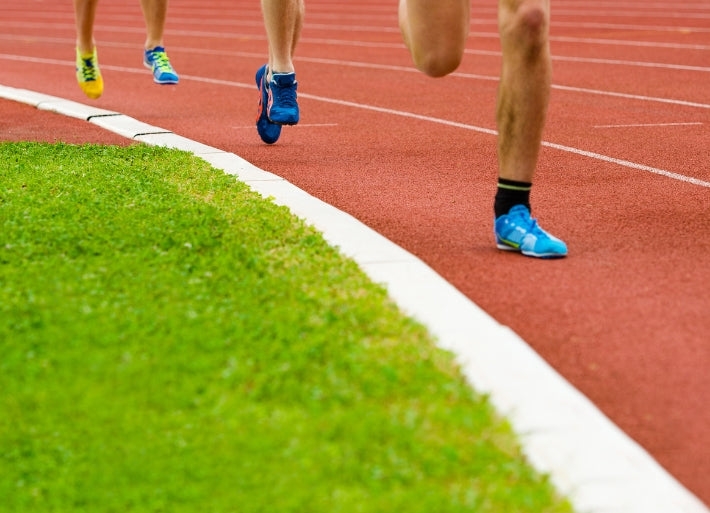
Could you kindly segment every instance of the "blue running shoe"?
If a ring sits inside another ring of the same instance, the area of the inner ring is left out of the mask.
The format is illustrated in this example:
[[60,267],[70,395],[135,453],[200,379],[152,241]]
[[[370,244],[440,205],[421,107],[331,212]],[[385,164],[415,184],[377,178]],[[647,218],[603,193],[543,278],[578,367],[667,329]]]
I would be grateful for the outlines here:
[[560,258],[567,256],[567,248],[564,242],[549,234],[539,227],[536,220],[531,218],[530,212],[525,205],[516,205],[510,209],[508,214],[498,217],[495,221],[495,234],[497,246],[501,250],[521,252],[523,255],[541,258]]
[[155,83],[162,84],[178,84],[179,78],[170,63],[166,53],[164,47],[159,46],[149,50],[145,50],[143,62],[145,67],[151,70],[153,74]]
[[270,121],[281,125],[294,125],[298,123],[299,119],[299,108],[297,102],[297,85],[295,73],[273,73],[268,89],[269,92],[267,114]]
[[267,112],[268,98],[269,95],[268,90],[269,88],[265,78],[267,75],[267,65],[263,65],[256,73],[256,84],[260,93],[256,123],[257,131],[262,140],[268,144],[273,144],[279,139],[281,132],[281,125],[271,122],[268,118]]

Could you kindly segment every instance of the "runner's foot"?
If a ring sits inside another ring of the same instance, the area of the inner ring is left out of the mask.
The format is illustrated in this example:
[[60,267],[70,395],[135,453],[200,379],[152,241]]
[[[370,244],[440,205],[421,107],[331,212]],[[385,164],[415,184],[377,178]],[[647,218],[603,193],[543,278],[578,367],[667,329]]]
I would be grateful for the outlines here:
[[516,205],[506,214],[499,217],[495,220],[495,232],[497,247],[502,250],[520,252],[524,255],[540,258],[560,258],[567,256],[567,248],[564,242],[546,232],[538,226],[536,219],[531,218],[530,211],[523,205]]

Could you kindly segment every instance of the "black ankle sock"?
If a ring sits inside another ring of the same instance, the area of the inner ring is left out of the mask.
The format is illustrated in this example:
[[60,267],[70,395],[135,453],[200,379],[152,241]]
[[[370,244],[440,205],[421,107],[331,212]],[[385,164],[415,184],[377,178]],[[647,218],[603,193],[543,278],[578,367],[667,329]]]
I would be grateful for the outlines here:
[[508,213],[513,206],[521,204],[530,209],[530,200],[529,200],[532,183],[526,182],[522,182],[500,178],[498,180],[498,186],[495,198],[494,207],[495,217],[497,218]]

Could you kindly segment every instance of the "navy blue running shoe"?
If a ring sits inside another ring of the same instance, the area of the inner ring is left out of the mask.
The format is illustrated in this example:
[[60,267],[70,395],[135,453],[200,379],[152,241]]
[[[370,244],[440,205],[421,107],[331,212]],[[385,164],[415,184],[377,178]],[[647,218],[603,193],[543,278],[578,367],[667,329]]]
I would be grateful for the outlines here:
[[537,225],[537,220],[531,218],[530,212],[525,205],[516,205],[510,209],[508,214],[498,217],[495,221],[495,234],[497,246],[500,250],[517,251],[527,256],[542,258],[559,258],[567,256],[567,248],[564,242],[546,232]]
[[270,121],[267,112],[267,108],[269,101],[269,86],[266,81],[267,71],[267,65],[263,65],[255,74],[256,84],[260,94],[256,122],[257,131],[262,140],[268,144],[273,144],[279,139],[281,132],[281,125]]
[[299,108],[297,102],[297,85],[295,73],[273,73],[268,89],[269,93],[267,114],[270,122],[285,125],[294,125],[298,123],[299,119]]

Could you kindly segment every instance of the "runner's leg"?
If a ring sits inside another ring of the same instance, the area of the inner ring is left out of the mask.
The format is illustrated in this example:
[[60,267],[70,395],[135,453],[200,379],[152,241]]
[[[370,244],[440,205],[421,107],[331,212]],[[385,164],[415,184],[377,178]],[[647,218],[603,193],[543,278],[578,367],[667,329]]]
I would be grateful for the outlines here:
[[537,162],[548,107],[551,79],[551,63],[548,38],[549,22],[549,0],[499,0],[499,27],[502,51],[502,67],[497,102],[497,110],[499,174],[501,178],[523,182],[532,182]]
[[295,71],[293,60],[295,50],[302,28],[305,8],[303,0],[262,0],[262,9],[268,41],[269,51],[269,61],[268,65],[269,79],[272,71],[278,73],[290,73]]
[[399,23],[404,41],[412,56],[415,66],[421,71],[430,76],[441,77],[455,70],[460,64],[469,30],[469,0],[399,0]]

